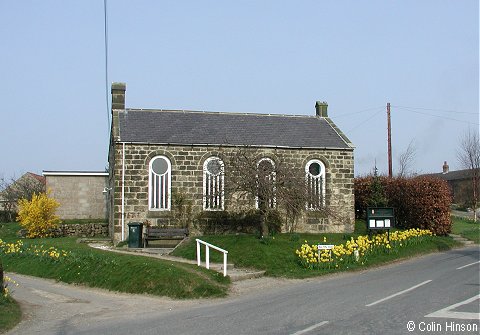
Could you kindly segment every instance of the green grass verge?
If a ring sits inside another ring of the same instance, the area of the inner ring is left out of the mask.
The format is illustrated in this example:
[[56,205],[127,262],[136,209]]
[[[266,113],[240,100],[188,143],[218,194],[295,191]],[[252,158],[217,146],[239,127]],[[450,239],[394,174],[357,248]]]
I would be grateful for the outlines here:
[[463,237],[473,241],[478,245],[480,242],[480,223],[478,222],[476,223],[472,220],[456,217],[452,217],[453,224],[452,227],[452,233],[460,235]]
[[20,307],[16,301],[10,297],[6,298],[0,295],[0,333],[5,333],[16,325],[20,322],[22,316]]
[[11,240],[17,238],[18,238],[17,232],[21,229],[20,228],[19,224],[15,223],[0,223],[0,239],[7,240]]
[[[55,261],[46,256],[38,258],[23,254],[8,255],[0,254],[3,260],[5,271],[9,271],[53,279],[69,283],[73,283],[123,292],[136,293],[144,293],[179,298],[221,297],[228,293],[229,279],[215,272],[189,265],[159,260],[142,256],[115,254],[99,250],[94,250],[83,244],[75,243],[76,238],[23,240],[25,247],[34,244],[43,244],[45,248],[54,247],[71,252],[63,261]],[[267,275],[276,277],[301,278],[316,276],[332,272],[366,268],[418,255],[441,250],[447,250],[459,244],[448,237],[430,237],[420,244],[398,249],[390,253],[379,253],[369,256],[367,264],[355,263],[341,270],[328,269],[314,270],[305,269],[300,265],[295,251],[306,241],[310,244],[323,243],[325,237],[328,244],[340,244],[350,239],[366,233],[366,222],[357,220],[355,232],[351,234],[278,234],[274,237],[261,239],[253,235],[237,235],[203,236],[202,239],[229,251],[229,261],[240,267],[265,270]],[[0,238],[9,243],[17,240],[16,232],[19,228],[17,223],[0,225]],[[175,250],[174,255],[195,260],[196,248],[195,238]],[[222,262],[222,254],[211,250],[211,262]],[[202,255],[206,254],[202,246]]]
[[[18,252],[7,254],[0,253],[5,271],[53,279],[68,283],[72,283],[122,292],[141,294],[143,293],[180,299],[212,297],[222,297],[227,295],[230,281],[221,274],[191,265],[173,262],[135,255],[126,255],[93,249],[84,244],[75,243],[76,238],[68,237],[64,238],[23,239],[23,249],[37,245],[43,245],[43,250],[52,247],[67,251],[69,255],[56,260],[48,255],[38,256]],[[10,223],[0,229],[0,238],[6,242],[14,242],[18,240],[13,232],[19,229],[18,224]]]
[[[328,244],[341,244],[353,237],[364,234],[366,230],[365,222],[357,220],[355,234],[278,234],[273,238],[262,240],[256,236],[245,235],[203,236],[199,238],[229,251],[228,261],[239,267],[252,268],[266,271],[266,275],[275,277],[302,278],[317,276],[328,273],[356,269],[361,269],[386,263],[401,259],[432,252],[445,250],[460,245],[448,237],[432,237],[427,239],[419,245],[410,246],[391,253],[381,253],[369,256],[367,264],[356,263],[351,265],[347,268],[340,270],[329,269],[313,270],[306,269],[300,266],[295,250],[299,249],[306,240],[310,244],[323,243],[325,237]],[[193,238],[189,243],[184,243],[174,251],[174,255],[190,259],[196,259],[196,242]],[[210,250],[211,261],[221,262],[223,254]],[[206,253],[202,247],[202,257]]]

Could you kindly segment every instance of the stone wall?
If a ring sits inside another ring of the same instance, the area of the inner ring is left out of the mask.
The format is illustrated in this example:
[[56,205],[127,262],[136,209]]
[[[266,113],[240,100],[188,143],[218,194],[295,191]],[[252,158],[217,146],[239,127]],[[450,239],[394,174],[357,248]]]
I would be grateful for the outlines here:
[[108,228],[108,223],[91,223],[89,224],[61,224],[57,230],[57,233],[61,236],[68,236],[89,237],[109,237]]
[[103,219],[107,217],[106,196],[103,191],[107,184],[107,175],[79,174],[75,175],[71,174],[53,174],[45,173],[47,190],[51,191],[50,196],[56,199],[61,204],[57,210],[57,215],[62,219]]
[[[77,236],[78,237],[109,237],[109,230],[108,223],[87,223],[85,224],[61,224],[56,228],[51,231],[55,237]],[[27,232],[25,229],[21,229],[17,234],[21,237],[25,237]]]
[[[124,213],[124,227],[125,237],[128,236],[128,223],[148,220],[152,225],[171,226],[176,226],[175,211],[150,211],[148,207],[148,173],[150,160],[157,155],[163,155],[170,159],[172,166],[172,190],[179,190],[188,197],[192,204],[192,216],[201,213],[203,209],[203,164],[206,159],[212,156],[223,157],[236,148],[231,147],[171,146],[124,144],[125,153],[122,144],[116,143],[110,150],[110,181],[112,189],[112,209],[110,218],[111,230],[115,243],[121,239],[122,189],[123,157],[125,158]],[[353,150],[342,150],[247,148],[255,151],[259,158],[268,157],[275,161],[277,158],[303,171],[307,162],[312,159],[320,159],[326,166],[326,207],[337,215],[327,217],[315,211],[307,211],[299,221],[297,230],[303,232],[346,232],[353,231],[354,215],[353,180],[354,175]],[[235,203],[226,194],[225,203],[225,211],[235,209]],[[254,208],[255,204],[251,202],[249,207]],[[228,175],[228,166],[225,166],[226,172]]]

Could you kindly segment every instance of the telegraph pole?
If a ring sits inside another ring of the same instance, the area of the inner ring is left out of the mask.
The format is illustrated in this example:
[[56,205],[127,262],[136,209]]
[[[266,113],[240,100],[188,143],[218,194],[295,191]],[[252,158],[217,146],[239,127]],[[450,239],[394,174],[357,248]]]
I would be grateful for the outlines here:
[[387,125],[388,135],[388,172],[389,178],[392,178],[393,174],[392,163],[392,156],[391,137],[391,122],[390,107],[390,103],[387,103],[387,119],[388,127]]

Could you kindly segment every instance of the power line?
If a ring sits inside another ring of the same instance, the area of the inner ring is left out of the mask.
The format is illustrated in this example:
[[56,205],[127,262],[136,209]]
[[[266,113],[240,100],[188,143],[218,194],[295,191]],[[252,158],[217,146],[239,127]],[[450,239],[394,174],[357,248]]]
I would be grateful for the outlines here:
[[105,58],[105,95],[106,99],[107,121],[107,136],[109,136],[110,130],[110,119],[109,100],[108,87],[109,89],[108,80],[108,24],[107,17],[108,19],[107,12],[107,0],[104,0],[104,36]]
[[392,107],[403,109],[412,110],[421,110],[434,111],[446,113],[465,114],[476,115],[479,113],[469,112],[461,112],[453,110],[447,110],[428,108],[415,107],[399,106],[393,106],[392,104]]
[[[400,106],[392,106],[398,108],[414,113],[444,119],[459,122],[476,125],[480,125],[479,123],[456,119],[454,118],[427,113],[414,110],[415,109],[427,110],[445,112],[449,112],[463,114],[475,114],[477,113],[461,112],[451,111],[435,109],[425,108],[419,108]],[[369,117],[353,127],[346,132],[349,133],[355,130],[381,113],[384,109],[384,107],[375,107],[355,112],[346,114],[336,115],[335,118],[350,115],[359,114],[368,111],[375,110],[379,110],[373,114]]]
[[383,106],[381,107],[374,107],[362,110],[355,112],[343,114],[333,116],[336,118],[347,116],[358,114],[360,114],[369,111],[382,109],[382,111],[384,107]]
[[364,120],[360,123],[355,126],[346,132],[349,133],[356,129],[365,123],[372,119],[379,114],[383,112],[383,106],[382,109],[379,111],[375,113],[370,117]]
[[433,117],[445,119],[454,121],[459,122],[476,125],[480,125],[479,123],[472,122],[463,120],[461,120],[449,117],[432,114],[416,111],[405,107],[401,108],[403,109],[410,112],[418,114],[425,115]]

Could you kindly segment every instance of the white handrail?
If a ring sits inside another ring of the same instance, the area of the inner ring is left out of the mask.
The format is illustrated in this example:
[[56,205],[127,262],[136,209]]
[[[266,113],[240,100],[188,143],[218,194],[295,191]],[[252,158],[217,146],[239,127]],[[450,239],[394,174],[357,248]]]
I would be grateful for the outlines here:
[[210,261],[209,257],[210,253],[209,252],[209,248],[212,248],[223,253],[223,271],[224,277],[227,276],[227,257],[228,251],[213,245],[209,243],[199,239],[196,239],[197,247],[197,265],[200,266],[201,264],[201,251],[200,244],[204,244],[206,248],[206,268],[209,269],[210,267]]

